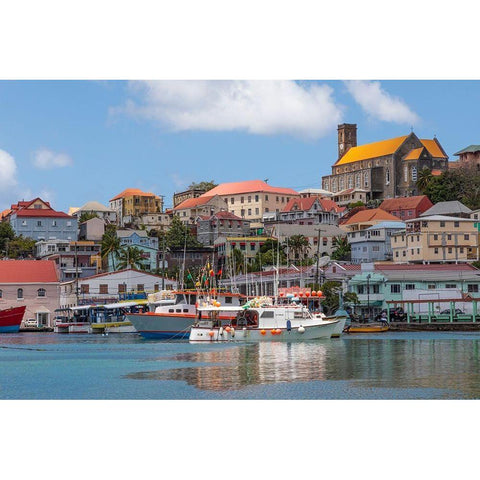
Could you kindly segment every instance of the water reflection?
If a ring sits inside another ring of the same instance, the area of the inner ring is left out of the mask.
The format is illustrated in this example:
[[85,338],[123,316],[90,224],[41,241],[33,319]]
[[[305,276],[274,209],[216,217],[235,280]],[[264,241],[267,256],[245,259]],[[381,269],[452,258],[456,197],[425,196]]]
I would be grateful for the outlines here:
[[[358,387],[365,388],[440,389],[445,391],[444,398],[480,398],[480,377],[479,340],[465,339],[368,339],[345,337],[339,340],[303,343],[264,343],[234,346],[217,350],[199,351],[162,358],[175,362],[190,362],[195,365],[186,367],[133,373],[125,376],[130,379],[145,380],[180,380],[199,389],[218,391],[242,389],[246,386],[284,382],[302,382],[347,380],[352,388]],[[347,392],[343,398],[348,398]]]

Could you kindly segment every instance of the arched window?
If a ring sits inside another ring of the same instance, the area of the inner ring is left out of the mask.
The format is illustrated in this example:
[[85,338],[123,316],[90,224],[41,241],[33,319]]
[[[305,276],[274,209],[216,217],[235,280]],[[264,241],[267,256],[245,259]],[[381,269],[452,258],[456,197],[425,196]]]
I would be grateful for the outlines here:
[[408,182],[408,167],[406,164],[404,167],[404,181],[407,182]]
[[23,290],[24,289],[21,288],[17,289],[17,299],[23,299]]
[[417,180],[417,168],[414,166],[412,166],[411,171],[411,177],[413,182],[416,182]]
[[367,187],[368,187],[368,173],[366,170],[364,173],[364,186]]
[[390,183],[390,172],[388,168],[386,170],[386,178],[385,176],[386,181],[386,185],[389,185]]
[[37,296],[40,297],[45,297],[46,295],[46,290],[42,288],[41,288],[37,290]]

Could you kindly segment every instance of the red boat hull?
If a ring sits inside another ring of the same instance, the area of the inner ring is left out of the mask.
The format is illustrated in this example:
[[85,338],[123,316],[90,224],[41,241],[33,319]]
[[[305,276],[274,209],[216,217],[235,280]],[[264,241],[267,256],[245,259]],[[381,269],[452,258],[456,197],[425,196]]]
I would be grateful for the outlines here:
[[22,306],[20,307],[15,307],[3,310],[0,310],[0,333],[14,333],[19,331],[20,325],[24,316],[25,311],[26,307]]

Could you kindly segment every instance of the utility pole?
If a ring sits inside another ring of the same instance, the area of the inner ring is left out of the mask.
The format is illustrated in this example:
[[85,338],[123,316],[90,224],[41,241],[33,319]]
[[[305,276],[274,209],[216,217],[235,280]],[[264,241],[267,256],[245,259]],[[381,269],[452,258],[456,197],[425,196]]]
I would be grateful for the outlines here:
[[165,235],[163,235],[162,248],[162,290],[165,290]]
[[76,300],[77,306],[79,303],[79,296],[78,277],[78,258],[77,245],[77,241],[75,241],[75,263],[76,275],[75,273],[76,281],[76,289],[75,287],[76,295]]

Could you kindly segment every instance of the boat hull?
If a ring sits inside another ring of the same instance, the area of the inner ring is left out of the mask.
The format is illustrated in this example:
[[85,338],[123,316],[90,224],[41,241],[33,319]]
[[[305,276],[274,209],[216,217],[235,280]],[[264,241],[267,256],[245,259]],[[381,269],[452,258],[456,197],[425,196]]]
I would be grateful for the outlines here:
[[161,314],[148,313],[144,314],[127,314],[127,319],[141,336],[148,339],[188,339],[189,335],[189,331],[195,320],[196,316],[193,314],[169,314],[171,315]]
[[384,332],[389,330],[389,326],[387,325],[359,325],[357,326],[350,326],[347,330],[348,333],[379,333]]
[[290,331],[285,328],[273,328],[269,329],[265,328],[244,328],[227,332],[225,328],[193,327],[191,328],[189,340],[192,342],[233,341],[263,342],[266,341],[297,341],[314,340],[324,338],[330,338],[335,335],[339,328],[339,320],[333,320],[319,324],[304,326],[303,331],[298,327],[291,328]]
[[105,333],[137,333],[137,331],[130,321],[125,321],[123,322],[116,322],[94,323],[91,325],[91,329],[92,333],[102,334]]
[[91,323],[62,323],[54,325],[54,333],[72,333],[76,334],[81,333],[91,333]]
[[15,333],[19,332],[20,326],[25,312],[26,306],[22,306],[20,307],[16,307],[3,310],[0,311],[0,333]]

